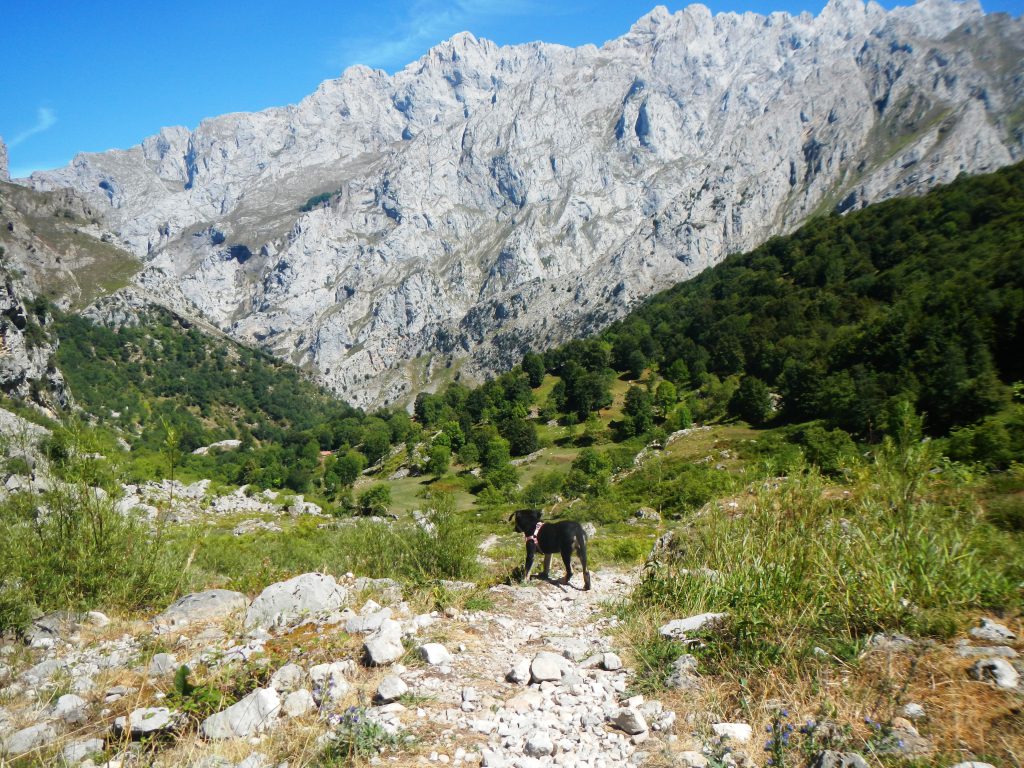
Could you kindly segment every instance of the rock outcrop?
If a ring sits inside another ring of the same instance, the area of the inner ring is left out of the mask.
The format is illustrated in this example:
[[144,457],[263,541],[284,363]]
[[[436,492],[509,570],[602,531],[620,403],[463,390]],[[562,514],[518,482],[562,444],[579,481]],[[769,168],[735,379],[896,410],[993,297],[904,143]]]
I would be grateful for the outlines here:
[[7,146],[1,136],[0,138],[0,181],[9,181],[9,159]]
[[819,15],[712,13],[700,4],[672,14],[659,6],[617,40],[575,49],[539,43],[502,47],[462,32],[392,76],[357,65],[294,106],[204,120],[195,130],[168,127],[129,150],[80,155],[66,168],[32,175],[35,189],[76,188],[147,266],[136,282],[185,309],[196,310],[231,335],[309,368],[338,393],[360,405],[399,399],[455,366],[470,377],[511,365],[525,348],[551,345],[604,326],[646,297],[774,234],[790,231],[815,213],[851,210],[896,195],[921,193],[964,172],[991,171],[1023,156],[1024,21],[1003,15],[984,15],[975,1],[929,0],[889,11],[861,0],[832,0]]

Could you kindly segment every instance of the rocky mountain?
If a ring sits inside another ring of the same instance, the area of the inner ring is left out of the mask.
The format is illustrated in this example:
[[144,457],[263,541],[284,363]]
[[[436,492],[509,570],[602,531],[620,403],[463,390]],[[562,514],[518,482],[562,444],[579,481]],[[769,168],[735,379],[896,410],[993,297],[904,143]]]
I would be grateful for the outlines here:
[[52,329],[49,301],[65,309],[82,307],[125,286],[141,265],[135,257],[112,244],[91,207],[71,188],[44,193],[0,181],[0,393],[32,402],[46,408],[64,408],[70,403],[70,395],[53,359],[59,341]]
[[462,32],[392,76],[357,65],[293,106],[208,119],[194,130],[166,128],[131,149],[79,156],[66,168],[34,175],[27,183],[39,190],[76,189],[146,266],[136,279],[142,287],[203,316],[239,340],[259,345],[310,370],[341,395],[361,405],[393,401],[460,370],[472,377],[510,365],[526,347],[543,347],[601,327],[656,291],[823,212],[850,210],[894,195],[917,194],[966,172],[990,171],[1024,156],[1024,23],[1003,15],[985,15],[975,2],[929,0],[891,11],[857,0],[832,0],[820,15],[712,14],[700,4],[672,14],[659,6],[618,39],[575,49],[540,43],[503,47]]
[[7,147],[1,136],[0,139],[0,181],[9,181],[9,160]]

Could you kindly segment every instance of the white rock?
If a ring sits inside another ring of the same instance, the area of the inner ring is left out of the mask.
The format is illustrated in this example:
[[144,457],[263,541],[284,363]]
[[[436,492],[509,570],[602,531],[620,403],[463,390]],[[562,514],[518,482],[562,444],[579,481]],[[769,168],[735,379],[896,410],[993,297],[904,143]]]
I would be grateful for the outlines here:
[[601,658],[601,664],[602,668],[608,671],[617,671],[623,668],[622,662],[620,658],[617,654],[608,652],[603,654]]
[[531,663],[530,669],[532,681],[536,683],[547,681],[557,681],[562,679],[562,667],[556,655],[548,652],[541,652],[536,655]]
[[926,715],[924,707],[921,704],[913,702],[908,702],[901,709],[902,716],[911,721],[915,721],[924,719]]
[[246,614],[245,626],[267,628],[293,624],[314,614],[338,610],[343,607],[348,595],[347,590],[338,584],[332,576],[319,573],[307,573],[282,582],[270,585],[252,602]]
[[139,738],[158,733],[172,731],[179,727],[181,723],[181,714],[166,707],[149,707],[135,709],[126,717],[122,716],[115,719],[115,727],[118,731],[127,732],[134,738]]
[[518,658],[512,667],[506,675],[506,681],[524,685],[529,683],[531,679],[531,664],[530,660],[523,658]]
[[647,723],[642,713],[631,707],[624,707],[619,709],[611,719],[614,725],[628,734],[633,735],[639,734],[647,731],[648,727]]
[[970,674],[974,679],[994,682],[998,688],[1014,689],[1019,685],[1020,676],[1016,669],[1008,662],[1001,658],[991,658],[977,661],[970,669]]
[[389,619],[382,622],[380,628],[369,636],[364,643],[364,649],[368,663],[374,666],[379,666],[392,663],[402,658],[405,652],[401,639],[401,625],[397,622]]
[[347,678],[355,671],[355,665],[350,661],[346,660],[331,663],[316,665],[310,668],[309,675],[313,685],[313,696],[321,706],[333,706],[343,699],[352,688]]
[[306,677],[305,670],[297,664],[290,663],[283,666],[272,674],[268,686],[281,693],[285,693],[298,690],[304,684]]
[[98,611],[89,611],[86,615],[87,620],[94,626],[100,628],[108,626],[111,622],[110,618],[105,613]]
[[659,628],[659,634],[664,638],[678,640],[685,639],[688,633],[692,633],[715,626],[727,617],[728,613],[705,613],[682,619],[677,619],[669,622]]
[[428,643],[418,647],[418,652],[423,660],[429,665],[436,666],[449,663],[453,657],[441,643]]
[[291,717],[299,717],[308,713],[316,708],[316,702],[311,692],[303,689],[292,692],[286,695],[282,707],[282,712],[284,716]]
[[173,673],[178,669],[178,663],[174,655],[169,653],[156,653],[149,663],[147,671],[149,676],[154,677],[159,677]]
[[524,750],[526,755],[534,757],[544,757],[552,755],[555,749],[555,746],[547,732],[539,731],[529,736],[525,744]]
[[70,725],[80,724],[85,723],[88,719],[88,703],[82,698],[74,694],[67,694],[60,697],[54,706],[52,713],[54,717]]
[[729,739],[732,743],[739,744],[744,744],[750,741],[752,734],[752,727],[744,723],[718,723],[712,725],[712,729],[717,736]]
[[221,589],[215,589],[187,595],[177,600],[155,619],[154,623],[173,626],[205,621],[220,621],[245,610],[249,605],[249,598],[242,593]]
[[395,675],[389,675],[384,677],[378,686],[376,694],[376,698],[379,702],[388,703],[395,701],[403,695],[408,692],[408,685],[399,677]]
[[38,723],[14,732],[2,741],[2,753],[8,756],[13,757],[47,747],[58,739],[57,729],[51,723]]
[[386,620],[392,618],[392,612],[390,608],[383,609],[350,617],[346,620],[345,631],[351,634],[373,632],[380,628],[381,624]]
[[707,768],[708,760],[702,753],[694,751],[682,751],[677,754],[676,758],[679,764],[684,768]]
[[984,641],[1000,643],[1012,641],[1016,639],[1016,635],[1004,625],[995,622],[987,618],[981,618],[982,626],[973,628],[969,632],[971,636]]
[[93,738],[75,741],[64,746],[61,752],[62,758],[65,764],[72,766],[77,765],[82,762],[91,755],[103,752],[105,746],[102,739]]
[[213,740],[248,737],[264,731],[273,726],[281,710],[281,703],[277,692],[270,688],[258,689],[228,708],[207,718],[200,726],[200,733],[205,738]]

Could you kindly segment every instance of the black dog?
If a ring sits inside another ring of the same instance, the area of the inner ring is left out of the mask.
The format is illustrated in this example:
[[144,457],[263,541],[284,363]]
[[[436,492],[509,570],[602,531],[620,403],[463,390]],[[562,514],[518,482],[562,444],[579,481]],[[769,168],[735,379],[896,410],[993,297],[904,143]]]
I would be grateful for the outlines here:
[[548,578],[551,556],[556,552],[560,553],[565,567],[565,576],[562,583],[569,584],[572,575],[571,558],[574,550],[579,557],[584,575],[584,590],[591,590],[591,577],[587,567],[586,534],[579,522],[569,521],[542,523],[540,520],[542,512],[536,509],[521,509],[514,512],[515,530],[524,534],[526,538],[526,560],[523,577],[524,581],[528,579],[533,566],[535,553],[539,552],[544,555],[544,567],[541,578]]

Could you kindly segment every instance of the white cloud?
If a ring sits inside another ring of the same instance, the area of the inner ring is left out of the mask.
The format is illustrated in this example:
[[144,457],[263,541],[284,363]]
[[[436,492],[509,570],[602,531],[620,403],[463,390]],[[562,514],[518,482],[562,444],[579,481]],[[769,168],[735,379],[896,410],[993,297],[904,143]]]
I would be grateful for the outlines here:
[[350,38],[341,41],[339,58],[342,65],[361,64],[388,69],[404,66],[425,50],[459,31],[468,30],[477,22],[491,18],[544,12],[544,7],[534,0],[418,0],[412,4],[403,18],[395,20],[393,36],[372,38]]
[[9,147],[15,147],[37,134],[46,131],[56,124],[57,120],[55,112],[51,108],[40,107],[37,112],[37,122],[31,127],[24,130],[16,135],[7,143]]

